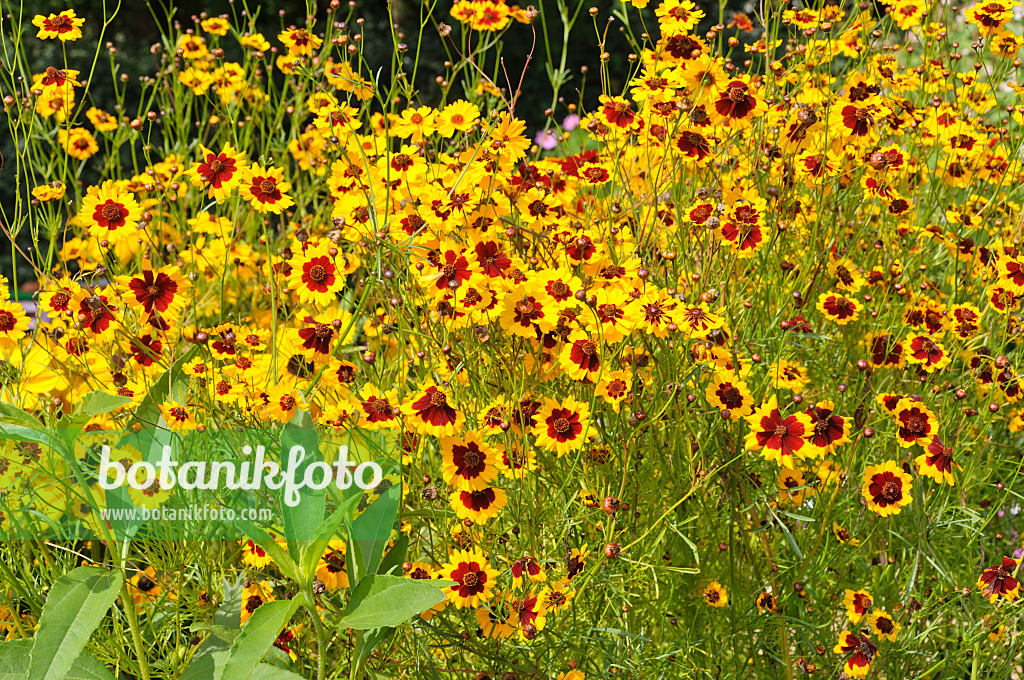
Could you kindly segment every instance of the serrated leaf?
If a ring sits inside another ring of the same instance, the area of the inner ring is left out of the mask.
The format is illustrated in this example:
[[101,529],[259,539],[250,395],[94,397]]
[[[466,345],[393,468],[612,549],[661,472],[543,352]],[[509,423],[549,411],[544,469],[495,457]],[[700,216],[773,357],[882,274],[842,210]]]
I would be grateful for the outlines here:
[[112,411],[131,402],[130,398],[118,395],[112,395],[102,391],[93,391],[86,395],[82,400],[79,411],[91,417],[97,415]]
[[214,680],[249,680],[255,671],[262,658],[292,617],[299,604],[298,599],[267,602],[259,606],[244,626],[232,645],[224,664],[214,675]]
[[97,567],[84,566],[75,569],[57,579],[50,591],[42,611],[28,666],[28,680],[63,680],[85,647],[91,635],[116,599],[123,581],[120,571],[108,570]]
[[397,626],[444,600],[445,596],[441,588],[454,585],[453,581],[430,580],[420,580],[387,575],[372,574],[368,576],[353,590],[349,604],[341,618],[341,626],[362,630]]
[[[34,640],[30,639],[19,639],[0,643],[0,680],[27,680],[27,669]],[[115,680],[114,675],[100,661],[90,654],[83,652],[75,661],[72,667],[64,677],[64,680]]]
[[33,429],[44,429],[43,424],[36,418],[30,414],[12,404],[0,402],[0,421],[19,425]]

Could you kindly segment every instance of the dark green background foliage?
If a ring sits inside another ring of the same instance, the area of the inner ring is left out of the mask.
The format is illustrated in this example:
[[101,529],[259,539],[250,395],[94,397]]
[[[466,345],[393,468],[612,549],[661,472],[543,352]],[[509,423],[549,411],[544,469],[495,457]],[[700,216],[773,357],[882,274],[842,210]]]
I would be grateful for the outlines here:
[[[530,136],[545,125],[544,110],[551,104],[552,90],[545,64],[560,64],[563,33],[554,1],[534,0],[534,6],[546,6],[550,55],[545,43],[539,18],[532,27],[515,22],[505,35],[502,53],[505,69],[514,88],[522,75],[522,92],[514,113],[527,122]],[[129,87],[123,114],[133,116],[139,113],[139,78],[156,72],[160,58],[149,51],[151,46],[162,41],[158,17],[166,31],[166,8],[159,0],[123,0],[120,12],[101,39],[117,48],[116,62],[119,72],[129,75]],[[30,17],[71,8],[86,19],[83,40],[66,44],[69,67],[87,74],[100,38],[104,0],[25,0],[20,4],[26,33],[21,38],[28,64],[34,72],[63,62],[60,42],[36,40]],[[568,113],[565,107],[570,103],[582,104],[587,110],[595,105],[600,92],[600,48],[594,20],[587,14],[590,7],[598,8],[597,26],[603,33],[613,9],[621,8],[622,0],[585,0],[586,4],[570,35],[566,63],[573,78],[560,90],[565,102],[554,112],[558,120]],[[416,84],[422,104],[440,104],[441,91],[434,78],[445,75],[444,61],[457,58],[447,53],[436,29],[436,21],[455,23],[448,14],[454,0],[440,0],[420,42]],[[389,3],[384,0],[358,0],[353,16],[363,18],[364,55],[373,72],[382,67],[381,83],[390,80],[393,45],[389,29]],[[256,27],[274,45],[281,28],[303,24],[307,4],[299,0],[252,1],[249,9],[258,13]],[[422,7],[420,0],[392,0],[390,13],[409,47],[403,59],[406,72],[412,74]],[[629,44],[618,20],[607,30],[609,89],[620,93],[629,75]],[[225,0],[183,0],[173,3],[173,19],[185,29],[194,26],[193,18],[205,11],[209,17],[242,10],[242,0],[230,4]],[[87,96],[88,103],[113,113],[115,101],[108,55],[101,53]],[[5,157],[0,176],[0,199],[8,216],[16,200],[12,140],[5,124],[0,127],[0,152]],[[697,0],[708,16],[698,29],[701,33],[718,21],[719,7],[704,0]],[[11,276],[11,250],[5,240],[0,249],[0,272]],[[33,272],[19,256],[18,282],[34,280]],[[322,30],[327,20],[327,2],[317,2],[317,29]],[[655,27],[654,1],[643,13],[645,26]],[[12,25],[6,16],[2,38],[10,49]],[[538,32],[532,61],[525,66],[534,31]],[[31,246],[27,228],[17,240],[22,248]],[[87,169],[81,178],[85,187],[97,179]],[[9,95],[10,79],[4,78],[2,95]],[[461,84],[455,84],[451,97],[462,96]],[[106,0],[107,14],[111,13],[117,1]],[[637,37],[644,30],[638,21],[632,27]],[[343,3],[337,18],[345,18],[347,3]],[[585,80],[580,75],[584,65],[590,70]],[[5,6],[17,12],[17,0]],[[130,155],[123,149],[123,162],[130,162]],[[567,0],[573,10],[579,0]],[[27,186],[20,200],[27,200]],[[729,3],[741,10],[740,2]],[[497,84],[509,88],[500,78]],[[628,9],[635,19],[636,9]]]

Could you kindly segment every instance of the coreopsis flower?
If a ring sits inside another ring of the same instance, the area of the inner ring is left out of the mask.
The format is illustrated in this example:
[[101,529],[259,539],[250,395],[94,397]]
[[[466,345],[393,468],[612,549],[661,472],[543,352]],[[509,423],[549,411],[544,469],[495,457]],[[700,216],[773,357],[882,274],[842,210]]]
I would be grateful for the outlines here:
[[751,416],[754,408],[754,399],[746,383],[736,378],[734,374],[719,372],[711,381],[705,391],[705,397],[711,405],[721,410],[723,414],[727,413],[729,419]]
[[711,607],[719,608],[728,606],[729,602],[728,594],[724,586],[715,580],[711,580],[701,591],[702,596],[706,604]]
[[559,354],[558,361],[567,376],[574,380],[596,379],[602,368],[601,356],[602,352],[602,347],[597,336],[582,330],[578,330],[572,333]]
[[677,325],[690,336],[696,338],[705,338],[713,330],[720,329],[725,326],[725,321],[720,315],[711,311],[705,302],[696,302],[689,304],[680,304],[674,311],[674,319]]
[[224,145],[219,153],[214,152],[201,145],[200,162],[193,162],[190,169],[186,173],[195,187],[207,189],[209,197],[216,199],[222,199],[230,195],[233,190],[241,184],[245,174],[245,161],[243,155],[235,151],[231,145]]
[[205,39],[201,36],[190,34],[183,34],[179,39],[175,50],[181,50],[183,58],[187,60],[194,61],[203,60],[209,53]]
[[435,125],[436,111],[428,106],[405,109],[401,114],[392,124],[389,133],[400,138],[408,139],[415,144],[420,142],[426,137],[435,133],[436,129]]
[[537,469],[536,452],[532,446],[523,447],[521,443],[512,441],[506,446],[497,446],[498,454],[497,465],[504,476],[516,479],[522,479],[529,473]]
[[113,336],[117,328],[117,318],[115,314],[118,310],[114,303],[114,295],[107,292],[91,292],[84,288],[76,291],[69,305],[72,312],[86,332],[101,339],[107,339]]
[[614,411],[618,413],[622,402],[632,393],[632,375],[626,371],[616,370],[602,374],[601,380],[595,389],[595,394],[603,398],[605,402],[611,404]]
[[148,566],[143,570],[137,570],[129,580],[127,586],[129,591],[136,606],[139,606],[150,603],[159,598],[163,591],[158,579],[152,566]]
[[256,569],[262,569],[272,563],[272,558],[258,545],[253,540],[243,541],[241,548],[243,564],[250,566]]
[[925,441],[929,443],[938,432],[938,422],[934,414],[923,403],[915,401],[909,398],[901,398],[897,403],[893,412],[897,425],[897,441],[903,448],[908,448],[916,444],[924,445]]
[[336,300],[336,295],[345,287],[344,264],[344,256],[335,249],[330,241],[318,241],[310,246],[310,241],[292,257],[288,285],[297,295],[301,302],[318,306],[327,306]]
[[368,381],[359,392],[359,401],[360,427],[367,430],[390,429],[397,428],[399,424],[398,415],[400,411],[396,389],[384,391]]
[[64,196],[66,188],[62,182],[56,181],[34,187],[31,191],[33,198],[41,202],[46,202],[58,200]]
[[241,46],[260,51],[267,51],[271,49],[271,45],[262,33],[257,33],[259,32],[239,36],[238,39]]
[[702,10],[698,9],[694,3],[689,0],[665,0],[656,8],[655,12],[663,33],[667,35],[674,34],[684,34],[689,32],[704,18],[705,14]]
[[691,129],[680,132],[674,139],[674,146],[682,153],[683,157],[696,162],[701,165],[710,158],[713,150],[711,145],[711,141],[700,131]]
[[808,493],[813,493],[808,487],[806,479],[802,471],[782,467],[777,480],[779,490],[778,497],[780,505],[788,502],[798,507],[802,505]]
[[612,343],[621,341],[630,334],[639,321],[639,313],[632,299],[626,292],[618,288],[604,287],[594,292],[596,303],[593,308],[597,318],[597,325],[604,341]]
[[910,504],[912,500],[911,490],[912,486],[912,477],[904,471],[896,461],[886,461],[880,465],[874,466],[869,466],[865,469],[862,488],[862,495],[867,504],[868,508],[883,517],[900,513],[903,506]]
[[480,634],[485,638],[490,639],[502,640],[512,636],[516,631],[515,627],[510,623],[510,608],[503,595],[490,604],[476,610],[475,615]]
[[455,581],[455,584],[444,589],[445,596],[460,609],[467,607],[474,608],[491,599],[494,593],[498,571],[490,567],[485,556],[481,552],[474,551],[457,551],[451,554],[447,563],[440,567],[439,572],[445,580]]
[[854,298],[846,296],[836,292],[830,292],[820,294],[816,307],[828,318],[842,326],[858,319],[861,309],[861,303]]
[[291,184],[283,180],[284,170],[276,167],[262,168],[256,164],[242,172],[240,194],[257,212],[271,212],[279,215],[283,210],[294,205],[294,201],[286,192],[290,190]]
[[197,428],[198,424],[195,417],[197,411],[193,405],[187,404],[182,404],[174,400],[171,400],[159,405],[162,416],[168,427],[171,431],[180,431],[193,430]]
[[1015,34],[1008,30],[1004,29],[1000,30],[991,34],[989,41],[989,47],[993,54],[1002,59],[1015,59],[1024,45],[1024,38]]
[[593,162],[589,162],[583,164],[579,169],[578,174],[584,186],[600,186],[609,183],[612,178],[612,168],[605,163]]
[[942,345],[927,334],[919,334],[910,337],[904,341],[904,353],[908,363],[919,365],[924,371],[931,373],[942,369],[951,363],[952,358]]
[[474,105],[464,100],[458,100],[448,104],[443,110],[438,111],[434,122],[437,132],[445,138],[450,138],[458,132],[468,132],[479,119],[480,115],[479,109]]
[[559,304],[543,290],[531,283],[523,283],[513,286],[502,298],[499,309],[499,322],[507,333],[534,340],[539,334],[548,333],[554,330],[559,309]]
[[945,445],[940,437],[935,436],[928,445],[925,453],[916,457],[915,462],[919,474],[932,478],[936,483],[941,484],[955,485],[955,479],[953,473],[954,468],[959,469],[960,467],[953,459],[954,449],[950,446]]
[[213,35],[222,36],[226,35],[231,25],[224,19],[220,17],[211,17],[201,21],[200,25],[203,30]]
[[832,530],[833,536],[841,543],[850,545],[855,547],[859,545],[860,541],[852,536],[854,535],[848,530],[837,523],[833,521]]
[[748,80],[742,77],[735,77],[723,82],[710,98],[710,108],[708,112],[713,122],[736,129],[750,127],[753,120],[762,116],[766,113],[768,108],[764,100],[756,97]]
[[76,17],[75,9],[63,11],[57,14],[52,13],[47,16],[37,15],[33,18],[32,24],[38,28],[37,37],[41,39],[59,39],[63,42],[74,41],[82,37],[81,26],[85,23],[85,19]]
[[976,306],[969,304],[959,304],[949,308],[949,317],[950,329],[960,340],[968,340],[979,332],[982,313]]
[[86,128],[79,128],[63,129],[58,130],[58,139],[62,147],[68,155],[77,160],[86,160],[98,152],[98,145],[93,135]]
[[590,411],[587,403],[577,401],[571,397],[566,397],[560,403],[549,399],[536,416],[537,423],[532,431],[539,445],[561,456],[582,447],[589,424]]
[[313,55],[315,51],[319,49],[323,42],[321,38],[313,34],[303,27],[296,29],[288,29],[281,32],[278,36],[278,40],[287,47],[289,56]]
[[494,487],[486,487],[476,490],[468,490],[464,489],[453,491],[449,499],[449,503],[458,518],[462,520],[469,520],[477,524],[483,524],[495,516],[507,503],[507,495],[504,490]]
[[449,403],[450,390],[432,382],[426,384],[401,406],[401,411],[406,417],[406,426],[422,434],[438,436],[451,436],[461,429],[465,420],[464,414]]
[[852,624],[858,624],[871,608],[873,603],[873,599],[867,590],[857,590],[845,589],[843,603],[847,617]]
[[879,106],[869,101],[852,102],[841,100],[832,106],[829,114],[828,123],[829,129],[836,138],[844,142],[862,146],[874,142],[877,138],[876,122],[884,116],[886,112]]
[[894,336],[884,332],[866,334],[862,343],[867,347],[869,354],[869,364],[875,368],[881,368],[885,366],[900,368],[904,365],[905,359],[903,352],[903,343]]
[[284,423],[291,421],[297,411],[302,404],[296,390],[288,385],[282,384],[277,384],[266,389],[266,403],[264,407],[266,414],[271,418],[279,422]]
[[324,585],[329,590],[349,587],[350,583],[347,575],[346,560],[346,546],[344,540],[331,540],[317,564],[315,575]]
[[839,634],[839,640],[833,650],[835,654],[851,654],[844,665],[843,671],[852,678],[862,678],[866,676],[877,651],[876,647],[866,635],[862,637],[852,632],[845,630]]
[[454,437],[442,437],[440,443],[443,462],[441,469],[445,482],[457,490],[475,491],[486,488],[498,475],[496,464],[497,453],[491,446],[484,442],[481,436],[473,431],[468,431],[464,438]]
[[117,182],[107,181],[98,187],[91,187],[84,198],[79,216],[91,235],[98,239],[115,242],[135,233],[135,226],[141,217],[142,211],[141,207],[132,194],[119,188]]
[[546,581],[547,577],[538,560],[534,557],[525,554],[523,557],[515,561],[511,567],[511,571],[513,578],[513,588],[520,588],[523,584],[523,577],[526,576],[531,582],[536,583]]
[[1013,575],[1018,565],[1017,560],[1004,556],[1000,564],[986,568],[980,576],[977,584],[982,593],[991,603],[995,603],[1000,596],[1011,602],[1019,595],[1019,582]]
[[148,316],[172,313],[186,303],[185,295],[192,285],[180,272],[179,267],[167,265],[154,271],[147,260],[139,274],[121,276],[116,279],[119,284],[128,289],[122,298],[129,307],[141,308]]
[[895,622],[891,616],[883,610],[875,610],[868,616],[867,626],[878,639],[884,639],[894,643],[901,626],[901,625]]
[[455,289],[457,294],[457,288],[469,282],[476,272],[476,260],[453,241],[439,246],[437,259],[432,259],[425,263],[421,277],[421,284],[434,296],[443,296]]
[[267,581],[250,580],[248,584],[243,586],[241,597],[241,609],[240,621],[243,626],[252,615],[261,605],[275,600],[270,583]]
[[823,400],[806,409],[805,413],[810,417],[812,425],[807,437],[815,447],[824,452],[831,453],[838,447],[851,441],[849,437],[850,425],[849,419],[834,413],[835,405],[833,401]]
[[623,130],[633,130],[638,126],[639,122],[636,111],[632,109],[629,101],[622,97],[610,97],[602,94],[599,98],[600,106],[595,116],[596,119],[601,121],[610,127]]
[[10,348],[16,346],[25,335],[29,328],[29,320],[26,310],[19,303],[5,300],[0,302],[0,348]]
[[984,0],[968,8],[964,12],[965,20],[977,26],[982,36],[988,36],[996,33],[1014,17],[1013,4],[1002,0]]
[[920,0],[896,0],[890,4],[890,10],[889,14],[902,30],[908,30],[920,25],[922,19],[928,12],[930,8],[929,4]]
[[737,256],[745,259],[753,257],[765,243],[765,228],[764,217],[767,205],[763,199],[755,194],[744,194],[742,198],[731,205],[723,217],[719,231],[720,236]]
[[780,413],[776,397],[774,395],[745,419],[752,431],[746,435],[745,445],[748,450],[757,451],[767,460],[773,461],[784,467],[792,469],[796,467],[794,456],[801,458],[816,457],[819,451],[806,438],[812,430],[812,421],[806,413],[797,413],[784,417]]
[[678,325],[676,319],[677,311],[680,305],[679,301],[671,296],[663,289],[658,288],[641,295],[638,301],[642,316],[640,326],[646,334],[661,338],[666,338],[670,332],[669,328],[675,329]]
[[777,612],[778,602],[772,593],[763,590],[757,597],[755,603],[759,614],[769,613],[773,614]]
[[[352,341],[355,331],[352,327],[352,318],[349,312],[342,310],[335,310],[321,314],[300,316],[292,321],[298,326],[289,328],[288,335],[294,342],[299,352],[308,360],[325,360],[331,355],[338,344],[346,344]],[[347,337],[341,337],[347,328]]]

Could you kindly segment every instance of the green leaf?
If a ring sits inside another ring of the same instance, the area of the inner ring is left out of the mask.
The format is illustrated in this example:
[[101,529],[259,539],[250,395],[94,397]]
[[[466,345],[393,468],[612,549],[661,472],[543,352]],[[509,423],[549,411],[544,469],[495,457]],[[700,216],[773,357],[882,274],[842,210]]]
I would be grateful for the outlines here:
[[393,485],[383,493],[358,517],[349,524],[349,543],[352,556],[348,561],[355,571],[349,574],[351,583],[358,583],[368,575],[376,573],[380,565],[382,556],[397,518],[401,496],[401,488]]
[[130,398],[118,395],[112,395],[102,391],[93,391],[86,395],[82,401],[79,410],[82,413],[92,416],[109,412],[131,402]]
[[[28,676],[26,670],[29,664],[31,651],[34,641],[30,639],[20,639],[0,643],[0,680],[26,680]],[[72,668],[64,675],[64,680],[115,680],[114,676],[100,661],[90,654],[82,652],[75,661]]]
[[324,553],[331,540],[337,536],[339,526],[346,518],[350,509],[359,501],[359,496],[352,496],[343,501],[334,513],[323,521],[314,533],[312,540],[307,542],[302,549],[300,560],[302,573],[307,581],[311,581],[315,575],[315,571],[320,558]]
[[[296,491],[298,495],[298,505],[289,506],[285,501],[287,485],[281,489],[281,504],[285,537],[289,544],[290,549],[298,553],[298,541],[309,541],[313,539],[318,528],[324,519],[327,492],[324,488],[318,490],[305,487]],[[293,447],[302,447],[305,453],[303,460],[295,468],[293,472],[296,484],[301,483],[307,468],[317,461],[324,462],[319,450],[319,439],[309,413],[304,411],[298,411],[282,432],[280,440],[282,467],[287,469],[291,459],[290,452]]]
[[191,624],[189,631],[195,633],[208,633],[209,635],[225,642],[232,643],[238,636],[241,630],[228,628],[225,626],[217,624],[197,623]]
[[74,665],[93,632],[116,599],[122,585],[122,576],[120,571],[84,566],[75,569],[57,579],[50,591],[42,611],[28,666],[28,680],[61,680]]
[[377,571],[380,574],[387,574],[404,562],[407,554],[409,541],[407,536],[401,534],[389,551],[385,554]]
[[214,675],[215,680],[248,680],[252,676],[263,656],[272,645],[293,615],[299,604],[298,599],[267,602],[258,607],[246,624],[242,627],[241,632],[232,645],[224,665]]
[[43,429],[43,425],[38,419],[21,409],[9,403],[0,402],[0,421],[15,424],[34,429]]
[[[184,673],[180,676],[179,680],[211,680],[218,672],[222,672],[228,657],[228,652],[223,651],[195,657]],[[259,663],[247,680],[303,680],[301,675],[266,663]],[[0,678],[0,680],[8,680],[5,678]]]
[[454,585],[453,581],[431,580],[422,580],[386,575],[373,574],[364,578],[352,592],[349,604],[342,616],[340,626],[361,630],[397,626],[444,600],[445,596],[441,588]]
[[303,584],[303,576],[293,558],[273,539],[260,527],[246,520],[236,519],[235,523],[254,543],[266,552],[286,577],[299,584]]

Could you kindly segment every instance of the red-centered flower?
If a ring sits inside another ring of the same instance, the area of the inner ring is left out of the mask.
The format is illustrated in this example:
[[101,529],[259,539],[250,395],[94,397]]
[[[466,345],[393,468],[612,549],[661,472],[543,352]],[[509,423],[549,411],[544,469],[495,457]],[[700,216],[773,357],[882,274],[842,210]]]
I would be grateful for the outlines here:
[[676,137],[675,142],[676,147],[685,156],[702,162],[711,152],[711,147],[710,143],[701,133],[694,131],[688,131],[682,133]]
[[476,606],[482,600],[489,599],[490,593],[494,586],[493,580],[497,572],[489,568],[483,555],[479,553],[466,551],[461,551],[452,555],[451,562],[444,567],[443,571],[448,580],[457,582],[446,590],[449,598],[460,608],[467,606]]
[[874,118],[868,106],[858,106],[851,103],[841,107],[841,117],[842,125],[846,130],[848,134],[854,137],[864,137],[871,133]]
[[856,299],[837,293],[822,293],[819,297],[817,308],[826,316],[841,325],[847,324],[857,319],[860,312],[860,304]]
[[512,265],[512,261],[504,252],[498,242],[494,241],[482,241],[474,246],[474,252],[481,271],[484,275],[494,278],[503,278],[506,270]]
[[149,334],[140,337],[132,339],[131,344],[131,350],[134,360],[139,364],[147,367],[152,365],[159,360],[163,347],[161,340]]
[[450,496],[449,501],[458,518],[464,520],[470,520],[478,524],[483,524],[496,515],[507,503],[507,495],[502,489],[489,487],[477,490],[456,490]]
[[529,555],[525,555],[513,563],[511,569],[513,580],[513,587],[517,588],[522,586],[524,574],[532,581],[539,582],[547,579],[537,559]]
[[586,403],[577,401],[571,397],[567,397],[560,402],[549,402],[538,415],[537,424],[533,431],[539,445],[555,452],[561,456],[581,447],[584,441],[583,434],[587,430],[589,417],[589,407]]
[[826,400],[820,402],[809,408],[804,412],[811,418],[811,429],[809,435],[809,439],[813,445],[824,451],[832,452],[836,447],[849,442],[849,423],[847,419],[834,413],[835,406],[833,402]]
[[610,125],[623,129],[629,129],[636,121],[637,113],[630,108],[630,103],[622,97],[613,97],[601,96],[600,98],[602,105],[600,112],[603,119]]
[[989,567],[983,571],[978,581],[978,586],[984,596],[994,603],[1001,594],[1008,601],[1015,599],[1019,593],[1019,581],[1012,575],[1017,566],[1017,561],[1009,557],[1003,557],[1001,564]]
[[898,428],[897,432],[898,440],[901,446],[908,448],[916,444],[923,444],[930,441],[938,432],[938,421],[932,412],[922,403],[913,401],[909,398],[903,398],[898,402],[894,414],[896,418]]
[[453,248],[447,248],[442,252],[433,272],[427,275],[425,279],[435,294],[442,295],[449,293],[452,287],[460,286],[471,278],[473,271],[469,258],[463,253]]
[[582,332],[576,334],[563,348],[559,356],[560,364],[569,377],[575,380],[581,380],[590,376],[595,376],[601,369],[601,347],[599,341]]
[[474,491],[486,488],[498,475],[496,464],[498,453],[484,441],[481,436],[475,432],[471,431],[465,434],[465,438],[453,437],[442,437],[440,442],[443,461],[442,472],[445,482],[458,489]]
[[308,290],[317,293],[327,293],[335,285],[337,278],[337,268],[329,256],[324,255],[311,258],[303,263],[301,280]]
[[718,121],[728,124],[740,124],[749,125],[750,120],[761,113],[766,107],[751,94],[749,85],[742,80],[736,79],[724,84],[713,103],[713,112]]
[[953,459],[954,449],[950,446],[945,445],[940,437],[936,436],[928,446],[925,453],[914,459],[918,467],[919,474],[930,477],[939,484],[946,483],[951,486],[955,485],[953,471],[954,467],[960,467]]
[[871,663],[877,652],[877,648],[866,635],[862,637],[849,631],[844,630],[840,634],[838,642],[833,651],[837,654],[852,654],[845,664],[844,670],[848,676],[855,678],[861,678],[866,676]]
[[106,295],[94,294],[90,295],[88,291],[83,290],[76,296],[78,320],[84,328],[96,335],[102,335],[113,330],[113,323],[115,319],[110,302]]
[[927,335],[922,334],[913,337],[907,341],[907,361],[914,364],[919,364],[927,372],[937,371],[948,365],[952,359],[941,344]]
[[912,502],[911,490],[912,484],[912,477],[899,466],[896,461],[888,461],[876,466],[869,466],[865,469],[862,490],[862,496],[866,502],[869,509],[884,517],[893,514],[898,514],[903,506]]
[[886,334],[871,335],[867,343],[871,357],[870,362],[873,367],[879,368],[888,365],[899,367],[903,359],[902,350],[902,344],[890,335]]
[[206,150],[202,160],[196,168],[196,173],[202,182],[209,187],[212,192],[237,183],[232,181],[241,177],[239,173],[241,169],[231,147],[227,147],[219,154]]
[[461,426],[464,421],[464,415],[450,404],[445,390],[435,384],[428,384],[426,388],[411,400],[402,406],[402,412],[409,418],[414,429],[424,434],[431,434],[437,436],[446,436],[453,435]]
[[164,267],[159,270],[145,269],[139,274],[127,280],[127,284],[135,303],[141,306],[147,314],[160,313],[165,312],[175,304],[177,294],[187,288],[188,284],[178,273],[178,267]]
[[745,418],[751,429],[746,438],[745,446],[749,450],[760,450],[762,456],[790,469],[795,469],[794,455],[805,457],[817,455],[813,445],[805,438],[811,430],[810,417],[803,413],[797,413],[783,418],[779,410],[776,398],[773,396],[751,415]]

